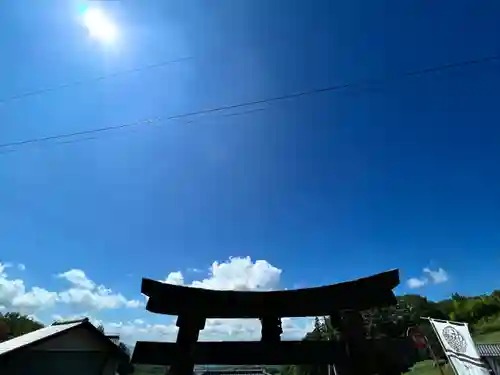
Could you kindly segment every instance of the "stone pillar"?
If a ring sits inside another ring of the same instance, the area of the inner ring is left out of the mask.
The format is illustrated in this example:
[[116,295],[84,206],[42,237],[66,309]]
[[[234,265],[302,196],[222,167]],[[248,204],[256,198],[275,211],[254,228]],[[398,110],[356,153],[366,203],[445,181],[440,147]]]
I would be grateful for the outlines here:
[[193,375],[194,361],[193,357],[195,346],[199,337],[199,332],[204,328],[206,319],[198,316],[182,315],[178,317],[176,325],[179,329],[176,342],[177,343],[178,357],[175,364],[172,365],[169,371],[169,375]]
[[261,330],[261,341],[268,343],[275,343],[280,342],[281,338],[280,337],[282,333],[282,325],[281,318],[277,317],[260,317],[262,327]]
[[367,375],[371,373],[373,366],[372,354],[367,345],[364,327],[364,322],[361,315],[358,311],[346,311],[342,312],[341,327],[342,338],[345,340],[347,347],[347,354],[350,360],[350,374],[355,375]]

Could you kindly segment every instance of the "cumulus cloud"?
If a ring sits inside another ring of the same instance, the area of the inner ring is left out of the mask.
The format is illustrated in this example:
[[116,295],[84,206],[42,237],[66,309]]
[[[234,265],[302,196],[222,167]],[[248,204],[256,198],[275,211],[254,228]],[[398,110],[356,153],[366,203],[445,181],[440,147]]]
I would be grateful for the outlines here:
[[[137,340],[149,340],[176,341],[177,329],[175,321],[165,317],[167,324],[156,324],[147,313],[135,319],[120,321],[120,315],[113,315],[118,318],[105,321],[98,319],[100,312],[110,309],[134,308],[144,306],[144,302],[136,299],[128,299],[123,294],[116,292],[93,280],[81,269],[74,268],[56,275],[58,279],[63,280],[70,285],[56,293],[36,286],[27,291],[23,280],[7,278],[6,267],[0,264],[0,306],[4,306],[8,311],[17,310],[32,314],[40,309],[52,306],[66,306],[71,308],[68,316],[62,316],[55,308],[51,317],[54,320],[69,320],[88,317],[93,324],[104,326],[107,333],[121,335],[125,342],[131,343]],[[282,271],[265,260],[253,260],[249,257],[235,257],[223,262],[214,262],[209,269],[208,276],[203,278],[201,273],[188,270],[190,280],[180,271],[173,271],[162,281],[167,283],[218,290],[273,290],[279,287]],[[200,334],[200,340],[259,340],[261,325],[257,319],[208,319],[204,329]],[[312,327],[312,318],[284,318],[282,322],[284,339],[301,339]],[[198,275],[198,281],[191,278]]]
[[[261,325],[259,320],[255,319],[208,319],[206,325],[205,330],[200,333],[200,340],[259,340],[261,336]],[[282,338],[285,340],[298,340],[303,338],[306,333],[312,329],[313,318],[282,318],[282,325],[283,333]]]
[[78,269],[72,269],[56,276],[65,279],[76,287],[82,289],[87,289],[91,290],[95,288],[95,283],[89,279],[83,271]]
[[420,288],[426,285],[431,284],[440,284],[448,281],[449,277],[448,273],[442,268],[438,268],[437,270],[433,270],[427,267],[423,269],[423,275],[419,277],[413,277],[407,280],[407,284],[409,288],[414,289]]
[[[189,285],[194,287],[218,290],[272,290],[278,287],[282,270],[273,266],[265,260],[258,260],[253,263],[250,257],[234,257],[225,262],[214,262],[210,268],[209,277],[202,280],[195,280]],[[183,274],[179,271],[169,273],[165,282],[177,285],[185,285]]]
[[148,340],[175,341],[177,330],[176,324],[151,324],[143,322],[138,325],[136,321],[116,322],[110,322],[96,321],[97,324],[102,324],[107,334],[118,334],[123,342],[131,343],[137,340]]
[[43,306],[53,306],[57,300],[57,293],[48,291],[42,288],[37,287],[33,287],[30,291],[23,294],[15,297],[13,301],[13,305],[25,310],[30,309],[34,311],[38,309]]
[[[251,257],[233,257],[224,263],[214,262],[211,267],[207,278],[186,283],[184,276],[180,271],[171,272],[164,282],[179,285],[218,290],[236,290],[247,291],[258,290],[262,291],[278,289],[282,270],[272,265],[265,260],[252,261]],[[261,323],[256,319],[207,319],[205,328],[200,334],[200,340],[256,340],[260,338]],[[282,322],[284,339],[301,339],[311,328],[312,320],[308,318],[284,318]],[[174,338],[178,329],[173,324],[166,332]]]
[[115,309],[125,307],[132,308],[136,308],[144,304],[137,300],[129,300],[120,293],[116,293],[102,285],[98,285],[87,277],[83,270],[76,269],[72,269],[58,275],[59,278],[63,278],[72,284],[71,288],[59,293],[59,301],[84,310],[92,310]]
[[449,277],[447,272],[442,268],[440,268],[434,271],[428,268],[424,268],[423,272],[428,275],[430,280],[435,284],[440,284],[445,282],[448,281]]
[[167,283],[175,285],[184,285],[184,278],[181,272],[179,271],[175,272],[171,272],[167,277],[165,281],[165,283]]
[[[107,333],[120,335],[123,340],[128,343],[138,340],[151,340],[168,341],[172,342],[176,340],[178,329],[174,322],[167,324],[152,324],[140,319],[136,319],[131,321],[106,322],[94,320],[95,325],[99,324],[103,325]],[[259,340],[261,327],[260,322],[256,319],[208,319],[204,329],[200,333],[200,341],[242,341]],[[282,338],[285,340],[298,340],[303,338],[306,333],[312,330],[313,326],[313,318],[282,318],[283,333]]]
[[45,289],[37,287],[33,287],[31,290],[27,290],[23,280],[19,279],[10,279],[6,271],[8,265],[0,263],[0,306],[2,306],[4,310],[17,311],[27,314],[32,314],[41,309],[53,306],[57,299],[57,293],[48,291]]
[[407,284],[409,288],[414,289],[420,288],[422,287],[428,283],[428,279],[424,278],[411,278],[407,280]]
[[59,278],[65,279],[72,284],[70,288],[59,292],[53,291],[49,291],[41,287],[35,286],[28,290],[23,280],[10,278],[6,271],[9,265],[4,264],[0,264],[0,306],[4,310],[21,312],[27,314],[31,314],[39,310],[52,307],[57,303],[63,303],[84,311],[123,308],[136,308],[142,306],[144,303],[138,300],[125,298],[122,294],[114,292],[102,285],[98,285],[87,277],[82,270],[74,269],[65,272],[58,275]]

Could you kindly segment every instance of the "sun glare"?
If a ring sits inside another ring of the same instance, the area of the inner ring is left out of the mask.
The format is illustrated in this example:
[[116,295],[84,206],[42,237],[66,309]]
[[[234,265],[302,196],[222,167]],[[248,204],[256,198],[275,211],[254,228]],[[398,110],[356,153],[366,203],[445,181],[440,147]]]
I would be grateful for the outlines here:
[[116,40],[117,36],[117,29],[113,22],[99,9],[95,8],[91,8],[85,10],[83,14],[83,20],[84,24],[88,31],[91,37],[102,42],[112,43]]

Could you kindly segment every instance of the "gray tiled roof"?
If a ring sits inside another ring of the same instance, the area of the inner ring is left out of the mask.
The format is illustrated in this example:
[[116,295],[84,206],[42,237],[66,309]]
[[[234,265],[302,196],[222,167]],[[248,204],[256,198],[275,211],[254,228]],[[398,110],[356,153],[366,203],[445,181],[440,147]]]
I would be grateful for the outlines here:
[[476,347],[479,355],[485,357],[500,357],[500,343],[494,343],[492,344],[476,344]]

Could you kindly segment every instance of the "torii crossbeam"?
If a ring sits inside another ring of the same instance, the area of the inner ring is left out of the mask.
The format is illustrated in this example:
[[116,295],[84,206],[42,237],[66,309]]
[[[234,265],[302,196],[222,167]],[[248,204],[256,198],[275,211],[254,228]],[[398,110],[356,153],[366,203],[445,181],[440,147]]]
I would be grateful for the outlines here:
[[[177,323],[179,330],[176,343],[137,342],[132,359],[134,363],[170,366],[171,375],[192,375],[194,364],[221,364],[236,365],[259,364],[335,364],[340,375],[356,374],[363,375],[379,374],[390,375],[399,374],[407,369],[411,344],[407,338],[366,340],[360,311],[375,307],[379,308],[396,304],[396,299],[392,290],[399,284],[399,270],[393,270],[352,281],[321,287],[282,291],[219,291],[174,285],[144,278],[142,282],[142,293],[148,296],[147,310],[156,313],[178,316]],[[260,318],[262,326],[261,342],[198,342],[199,334],[208,318]],[[304,317],[308,316],[328,316],[341,334],[341,340],[329,342],[295,341],[281,341],[281,317]]]

